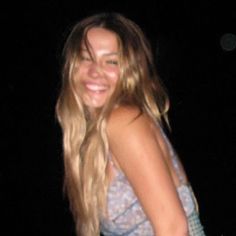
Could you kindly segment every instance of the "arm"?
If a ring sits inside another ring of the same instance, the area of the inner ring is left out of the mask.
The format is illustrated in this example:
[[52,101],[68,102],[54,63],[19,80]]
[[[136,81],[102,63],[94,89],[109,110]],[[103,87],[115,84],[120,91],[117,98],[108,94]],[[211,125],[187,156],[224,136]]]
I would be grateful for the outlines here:
[[179,199],[167,165],[164,159],[164,155],[156,138],[155,133],[158,130],[152,129],[151,122],[145,115],[138,116],[138,109],[121,107],[114,110],[108,122],[108,137],[111,151],[115,159],[119,166],[126,175],[142,205],[144,210],[152,225],[155,232],[159,236],[187,236],[187,222],[185,214]]

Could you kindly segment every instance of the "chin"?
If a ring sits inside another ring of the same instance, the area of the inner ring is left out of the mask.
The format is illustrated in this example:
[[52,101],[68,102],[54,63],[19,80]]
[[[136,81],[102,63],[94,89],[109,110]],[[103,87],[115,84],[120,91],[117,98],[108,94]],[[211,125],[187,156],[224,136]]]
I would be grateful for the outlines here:
[[107,102],[109,98],[110,97],[105,97],[105,95],[102,99],[101,96],[99,100],[98,98],[91,99],[91,97],[87,97],[86,95],[83,100],[85,105],[90,109],[95,109],[102,108]]
[[84,101],[84,103],[87,107],[91,109],[95,109],[102,108],[105,104],[107,102],[101,101]]

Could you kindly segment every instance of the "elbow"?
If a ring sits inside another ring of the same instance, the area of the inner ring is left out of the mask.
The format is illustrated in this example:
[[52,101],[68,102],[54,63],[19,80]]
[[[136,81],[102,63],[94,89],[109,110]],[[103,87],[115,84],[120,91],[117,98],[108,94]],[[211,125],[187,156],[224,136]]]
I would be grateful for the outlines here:
[[188,223],[187,219],[186,217],[182,217],[170,222],[168,222],[164,227],[160,229],[160,228],[155,230],[155,235],[162,236],[189,236]]
[[[183,217],[182,218],[177,220],[177,221],[173,223],[173,226],[171,231],[169,235],[174,236],[189,236],[188,226],[188,222],[186,217],[185,216]],[[171,230],[171,227],[170,228]]]
[[180,224],[176,226],[175,232],[171,233],[171,235],[176,236],[189,236],[188,225],[187,219],[179,223]]

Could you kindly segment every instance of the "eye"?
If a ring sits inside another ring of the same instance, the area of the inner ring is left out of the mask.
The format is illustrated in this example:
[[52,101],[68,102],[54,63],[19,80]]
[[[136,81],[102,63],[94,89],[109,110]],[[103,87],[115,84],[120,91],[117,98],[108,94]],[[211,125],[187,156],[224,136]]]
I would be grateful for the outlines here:
[[106,63],[112,65],[118,65],[118,60],[109,59],[111,60],[107,60]]
[[91,57],[86,55],[81,55],[80,59],[82,60],[80,61],[91,61]]

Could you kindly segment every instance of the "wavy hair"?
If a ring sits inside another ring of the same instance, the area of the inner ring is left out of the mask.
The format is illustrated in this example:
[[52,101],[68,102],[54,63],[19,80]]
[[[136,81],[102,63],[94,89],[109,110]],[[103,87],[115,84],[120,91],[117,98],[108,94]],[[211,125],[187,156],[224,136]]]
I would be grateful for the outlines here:
[[[150,45],[141,29],[132,21],[117,13],[101,13],[84,19],[76,24],[71,31],[64,45],[63,54],[62,79],[62,84],[61,91],[56,106],[56,114],[63,132],[63,144],[64,166],[65,171],[64,184],[65,190],[68,196],[70,206],[75,222],[77,235],[88,236],[99,235],[99,216],[106,213],[106,196],[108,185],[108,178],[107,169],[109,149],[106,131],[106,122],[114,106],[125,105],[129,105],[137,107],[141,113],[147,113],[153,120],[161,122],[163,117],[168,122],[167,115],[169,107],[169,102],[167,94],[157,75],[154,63]],[[114,92],[109,100],[101,109],[97,109],[95,117],[91,115],[87,108],[83,103],[75,84],[75,73],[79,66],[78,62],[80,57],[82,43],[87,44],[87,32],[94,27],[100,27],[112,31],[116,35],[119,47],[120,59],[119,57],[120,76]]]

